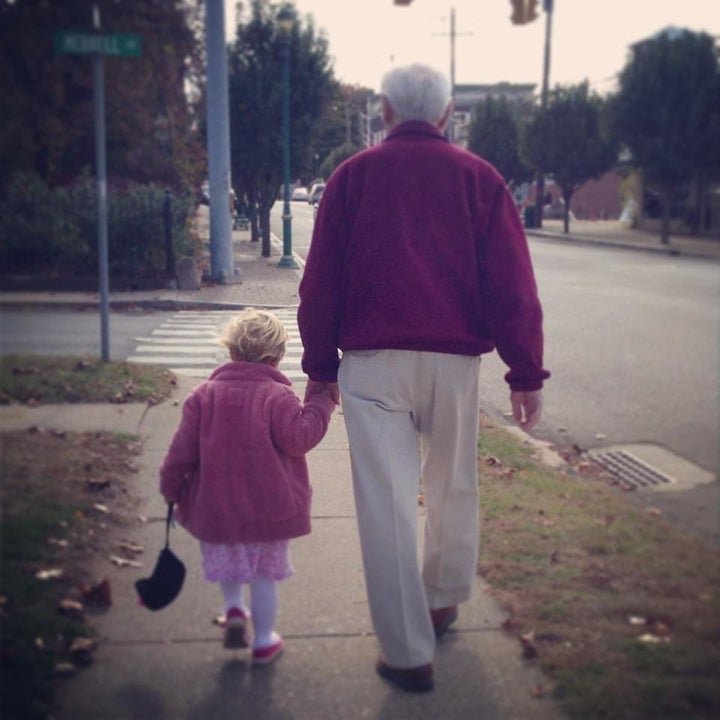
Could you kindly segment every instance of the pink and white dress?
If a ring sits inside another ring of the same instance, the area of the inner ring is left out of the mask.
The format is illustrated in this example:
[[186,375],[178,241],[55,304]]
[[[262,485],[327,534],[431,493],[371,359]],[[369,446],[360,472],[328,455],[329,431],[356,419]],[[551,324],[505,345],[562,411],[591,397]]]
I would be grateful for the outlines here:
[[268,542],[220,544],[200,542],[205,580],[212,582],[223,582],[232,581],[244,584],[249,583],[258,578],[282,580],[291,576],[294,571],[290,561],[288,539]]

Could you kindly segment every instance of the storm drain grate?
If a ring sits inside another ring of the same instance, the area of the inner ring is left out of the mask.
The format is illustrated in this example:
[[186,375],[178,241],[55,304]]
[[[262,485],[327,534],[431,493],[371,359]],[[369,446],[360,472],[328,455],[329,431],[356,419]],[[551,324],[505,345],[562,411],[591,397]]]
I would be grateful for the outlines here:
[[637,488],[645,488],[661,486],[675,483],[674,479],[634,456],[626,451],[616,450],[617,451],[593,452],[593,458],[616,476],[622,482]]

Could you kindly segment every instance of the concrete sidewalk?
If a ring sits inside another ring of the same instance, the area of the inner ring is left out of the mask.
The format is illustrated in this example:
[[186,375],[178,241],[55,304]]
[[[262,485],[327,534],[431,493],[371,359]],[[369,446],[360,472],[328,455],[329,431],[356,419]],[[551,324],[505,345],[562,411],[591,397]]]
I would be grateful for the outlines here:
[[462,606],[459,621],[439,644],[435,661],[436,690],[420,697],[395,690],[376,675],[374,666],[379,650],[368,615],[351,486],[349,453],[341,411],[334,414],[329,433],[308,458],[314,490],[313,534],[290,543],[296,575],[281,584],[277,629],[286,639],[286,652],[273,667],[256,668],[249,663],[249,652],[223,650],[221,630],[211,621],[222,611],[219,588],[203,581],[197,542],[178,526],[171,533],[171,545],[187,566],[187,578],[181,595],[170,607],[154,613],[137,605],[134,581],[150,573],[164,536],[164,504],[158,492],[158,468],[181,414],[180,404],[195,382],[183,377],[173,398],[156,406],[134,405],[101,405],[26,407],[0,407],[0,418],[7,431],[35,425],[70,430],[103,430],[140,433],[145,442],[135,483],[141,502],[138,513],[149,520],[136,520],[125,538],[145,547],[142,569],[118,568],[99,557],[95,578],[110,577],[114,606],[93,619],[100,640],[95,662],[61,685],[55,720],[210,720],[252,718],[256,720],[368,720],[483,718],[487,720],[561,720],[564,716],[549,697],[533,698],[536,688],[549,685],[530,661],[523,660],[520,644],[501,629],[504,618],[479,578],[472,600]]
[[588,246],[607,247],[711,260],[720,260],[720,237],[696,237],[684,235],[671,235],[668,245],[663,245],[658,234],[638,229],[627,228],[618,220],[595,221],[589,220],[573,220],[570,224],[568,235],[564,233],[563,222],[559,220],[543,220],[543,229],[526,229],[528,237]]

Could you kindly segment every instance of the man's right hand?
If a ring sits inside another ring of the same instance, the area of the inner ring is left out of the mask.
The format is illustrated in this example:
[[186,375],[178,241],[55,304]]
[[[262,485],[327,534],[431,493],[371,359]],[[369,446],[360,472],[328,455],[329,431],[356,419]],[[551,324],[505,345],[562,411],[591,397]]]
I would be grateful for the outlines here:
[[528,432],[535,427],[540,420],[542,413],[543,400],[542,395],[542,390],[535,391],[512,391],[510,396],[514,419],[524,431]]

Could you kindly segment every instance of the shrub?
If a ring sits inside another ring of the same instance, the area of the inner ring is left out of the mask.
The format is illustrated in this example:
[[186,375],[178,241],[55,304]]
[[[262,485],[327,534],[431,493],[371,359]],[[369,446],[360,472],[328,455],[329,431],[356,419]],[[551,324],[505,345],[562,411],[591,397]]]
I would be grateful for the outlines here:
[[[94,179],[85,173],[69,185],[52,188],[34,174],[25,173],[14,176],[0,202],[3,225],[0,247],[0,272],[33,273],[50,271],[53,275],[94,273],[97,267],[97,191]],[[153,184],[118,183],[111,183],[108,193],[108,249],[110,274],[114,277],[151,277],[163,275],[165,270],[165,236],[163,212],[165,189]],[[175,255],[194,255],[195,241],[192,230],[194,203],[190,190],[171,196],[172,237]]]

